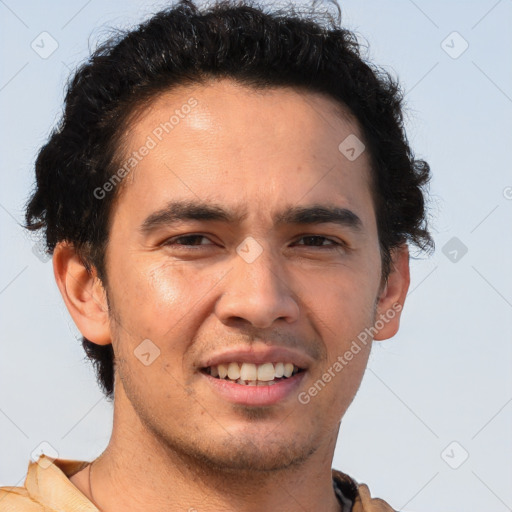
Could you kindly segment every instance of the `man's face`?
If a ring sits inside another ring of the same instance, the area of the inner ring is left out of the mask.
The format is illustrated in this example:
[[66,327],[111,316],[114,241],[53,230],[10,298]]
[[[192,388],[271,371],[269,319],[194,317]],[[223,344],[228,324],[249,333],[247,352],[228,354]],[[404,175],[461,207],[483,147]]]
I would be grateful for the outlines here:
[[[375,214],[371,193],[369,159],[366,152],[351,162],[337,147],[351,134],[363,139],[356,124],[337,113],[335,103],[326,98],[285,88],[257,92],[224,80],[205,86],[177,89],[158,98],[129,127],[125,157],[137,151],[139,161],[127,177],[113,213],[106,262],[112,319],[112,340],[116,357],[116,404],[124,418],[139,418],[151,436],[176,451],[225,468],[260,470],[284,468],[334,444],[340,421],[360,385],[369,354],[369,343],[358,352],[307,404],[298,401],[349,348],[360,332],[374,324],[381,283],[381,263]],[[246,363],[243,375],[254,376],[254,363],[267,363],[260,376],[279,363],[293,363],[301,370],[289,379],[282,377],[269,386],[264,380],[253,386],[218,379],[218,363]],[[173,213],[182,213],[172,203],[193,204],[221,208],[234,217],[229,222],[219,215],[173,220]],[[327,216],[308,223],[307,217],[277,216],[292,208],[338,208],[342,214],[340,223]],[[161,127],[175,113],[172,126]]]

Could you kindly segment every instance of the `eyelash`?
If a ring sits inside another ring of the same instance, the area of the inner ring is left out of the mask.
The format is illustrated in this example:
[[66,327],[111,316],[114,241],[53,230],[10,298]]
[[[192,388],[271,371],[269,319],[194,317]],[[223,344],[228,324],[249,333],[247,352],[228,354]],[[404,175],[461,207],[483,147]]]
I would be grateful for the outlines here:
[[[178,244],[176,243],[178,240],[200,238],[208,238],[204,235],[198,234],[193,234],[189,235],[181,235],[177,237],[169,239],[161,245],[167,246],[180,247],[194,250],[198,250],[203,244],[199,244],[198,246],[183,244]],[[297,240],[310,239],[321,239],[326,240],[332,242],[332,245],[322,246],[324,245],[316,246],[315,245],[307,246],[304,244],[298,244],[306,247],[315,248],[319,248],[323,250],[333,250],[346,247],[344,243],[341,243],[327,237],[319,235],[304,235]]]

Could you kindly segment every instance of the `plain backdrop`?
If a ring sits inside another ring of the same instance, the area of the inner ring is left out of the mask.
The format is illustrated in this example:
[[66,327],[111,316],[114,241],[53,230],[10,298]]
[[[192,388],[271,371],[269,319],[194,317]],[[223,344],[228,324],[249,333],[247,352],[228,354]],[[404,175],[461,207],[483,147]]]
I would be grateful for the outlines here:
[[[510,164],[512,116],[512,1],[340,0],[344,25],[354,30],[368,48],[367,57],[400,78],[406,93],[408,135],[416,155],[429,161],[433,175],[430,198],[431,223],[437,249],[433,255],[412,260],[412,281],[399,333],[391,340],[375,343],[361,388],[343,420],[333,466],[368,484],[374,496],[382,497],[398,510],[429,512],[481,510],[501,512],[512,509],[512,271],[512,174]],[[61,458],[92,460],[107,445],[112,424],[112,405],[103,398],[81,348],[77,332],[54,284],[51,262],[37,257],[33,239],[22,230],[23,208],[33,184],[33,159],[60,115],[65,82],[69,74],[114,27],[128,28],[167,4],[160,2],[126,0],[49,2],[2,0],[0,4],[0,113],[2,119],[0,193],[0,342],[0,485],[21,485],[31,454],[51,445]]]

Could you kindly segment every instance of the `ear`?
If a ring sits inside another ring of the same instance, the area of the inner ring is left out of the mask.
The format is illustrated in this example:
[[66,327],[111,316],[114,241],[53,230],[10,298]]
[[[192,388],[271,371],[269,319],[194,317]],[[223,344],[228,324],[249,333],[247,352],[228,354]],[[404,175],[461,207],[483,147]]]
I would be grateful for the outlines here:
[[65,242],[59,242],[54,249],[53,258],[53,269],[56,282],[69,312],[74,322],[84,337],[99,345],[108,345],[111,341],[107,300],[105,290],[95,268],[87,270],[72,244]]
[[410,283],[409,254],[408,246],[404,244],[392,250],[391,254],[392,260],[390,273],[386,282],[381,289],[377,305],[377,311],[375,321],[375,326],[378,330],[374,337],[374,340],[383,340],[388,339],[395,335],[398,331],[401,314]]

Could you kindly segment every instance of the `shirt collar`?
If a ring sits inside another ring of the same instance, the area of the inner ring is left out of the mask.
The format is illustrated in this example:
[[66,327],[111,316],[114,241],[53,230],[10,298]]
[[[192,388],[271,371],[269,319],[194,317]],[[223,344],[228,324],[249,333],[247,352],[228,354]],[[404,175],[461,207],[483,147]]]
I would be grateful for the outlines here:
[[42,504],[51,509],[58,510],[68,509],[78,512],[99,512],[97,508],[70,482],[69,477],[86,467],[89,463],[85,461],[70,460],[62,459],[54,459],[43,454],[39,458],[36,462],[30,461],[25,482],[25,487],[32,498]]
[[[70,482],[69,477],[83,469],[90,463],[86,461],[62,459],[54,459],[42,453],[37,462],[30,461],[25,482],[25,487],[32,498],[41,503],[53,509],[60,510],[64,506],[78,512],[99,512],[97,508]],[[357,484],[352,478],[338,470],[332,469],[333,485],[337,498],[343,506],[343,512],[352,510],[352,504],[358,495]]]

